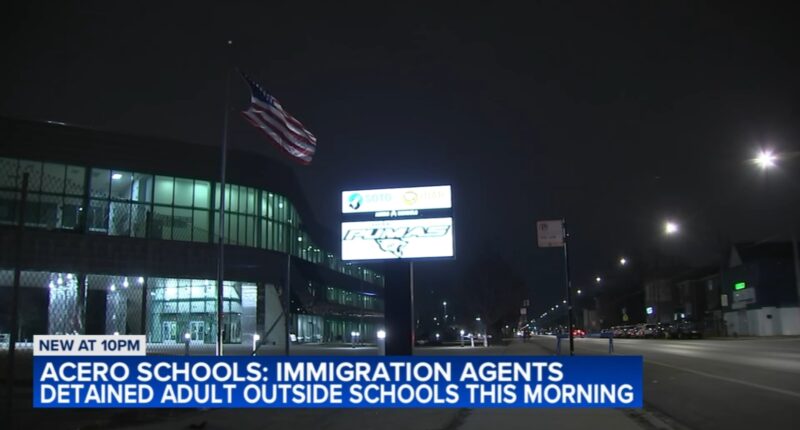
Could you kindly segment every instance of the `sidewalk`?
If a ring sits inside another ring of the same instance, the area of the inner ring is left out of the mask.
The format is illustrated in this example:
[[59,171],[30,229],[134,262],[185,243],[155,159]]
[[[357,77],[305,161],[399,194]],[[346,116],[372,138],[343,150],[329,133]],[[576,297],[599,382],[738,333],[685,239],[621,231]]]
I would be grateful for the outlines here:
[[219,430],[227,429],[236,430],[287,429],[296,430],[315,429],[338,430],[441,430],[474,430],[492,428],[505,430],[526,429],[559,429],[563,430],[593,428],[612,428],[616,430],[629,430],[650,428],[631,418],[623,410],[600,409],[386,409],[248,409],[208,411],[134,428],[142,430],[190,429]]

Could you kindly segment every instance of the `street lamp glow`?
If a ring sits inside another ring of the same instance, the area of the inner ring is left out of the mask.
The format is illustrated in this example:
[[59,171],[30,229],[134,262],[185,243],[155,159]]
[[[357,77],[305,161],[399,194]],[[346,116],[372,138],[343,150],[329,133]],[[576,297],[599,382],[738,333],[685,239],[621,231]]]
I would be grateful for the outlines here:
[[581,295],[582,294],[582,290],[578,289],[577,292],[578,295]]
[[671,235],[677,233],[679,229],[679,227],[677,223],[671,221],[667,221],[664,225],[664,230],[667,235]]
[[599,283],[603,280],[602,279],[600,276],[597,276],[595,279],[596,282]]
[[757,156],[752,160],[763,170],[767,169],[775,166],[775,161],[777,160],[777,156],[775,156],[771,150],[761,150]]
[[386,338],[386,334],[385,330],[378,330],[377,334],[377,338],[382,340]]
[[623,266],[627,264],[627,259],[623,257],[622,256],[619,260],[620,265],[624,265]]
[[445,300],[443,303],[443,306],[447,306],[447,302]]

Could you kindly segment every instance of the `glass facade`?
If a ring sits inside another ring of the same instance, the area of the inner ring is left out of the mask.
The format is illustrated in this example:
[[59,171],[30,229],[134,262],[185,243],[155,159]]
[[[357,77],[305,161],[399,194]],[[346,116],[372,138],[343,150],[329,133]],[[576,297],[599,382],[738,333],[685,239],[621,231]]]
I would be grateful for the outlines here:
[[374,320],[356,317],[321,316],[300,314],[293,317],[293,325],[296,329],[297,343],[317,343],[321,342],[332,343],[349,343],[353,341],[352,333],[357,331],[358,335],[355,340],[359,342],[375,342],[378,326]]
[[[149,352],[182,353],[185,344],[210,347],[215,344],[217,335],[216,312],[216,284],[215,280],[157,277],[144,277],[132,275],[85,274],[42,271],[22,271],[20,280],[19,323],[19,342],[30,342],[35,334],[145,334]],[[258,313],[267,313],[266,309],[257,305],[264,302],[268,285],[260,289],[256,283],[225,281],[223,291],[223,343],[250,346],[253,333],[259,332]],[[292,331],[298,343],[341,342],[352,343],[351,332],[359,332],[357,342],[374,342],[379,319],[352,312],[340,315],[319,315],[296,313],[291,316]],[[13,270],[0,270],[0,314],[6,314],[10,303]],[[331,302],[352,306],[367,297],[358,293],[345,294],[344,290],[329,288],[339,294],[343,302]],[[266,329],[276,318],[275,314],[262,317],[262,330]],[[7,333],[7,321],[1,320],[0,333]],[[379,300],[369,297],[376,307],[383,305]]]
[[[235,184],[226,184],[224,226],[220,226],[220,187],[218,183],[195,178],[174,177],[145,172],[17,159],[0,157],[0,225],[15,225],[20,208],[23,173],[28,175],[25,226],[32,229],[75,232],[85,234],[214,244],[224,228],[226,244],[286,253],[380,287],[384,285],[383,277],[370,270],[341,262],[333,254],[318,247],[304,230],[298,212],[286,197],[269,191]],[[214,280],[91,273],[87,274],[53,271],[22,271],[18,338],[31,340],[34,334],[145,334],[149,345],[156,345],[155,353],[177,351],[188,341],[193,345],[213,347],[217,338],[216,284]],[[309,282],[311,300],[309,309],[303,303],[291,319],[291,332],[299,342],[350,342],[350,332],[361,332],[360,341],[373,341],[383,300],[373,295],[324,284],[313,285]],[[225,281],[223,300],[223,343],[248,346],[259,328],[267,331],[281,312],[279,299],[274,285]],[[0,270],[0,315],[10,312],[12,270]],[[313,314],[315,299],[340,307],[323,307],[324,315]],[[266,296],[278,305],[266,312]],[[4,319],[0,319],[0,335],[9,329]]]
[[[169,278],[151,278],[97,274],[84,275],[72,273],[29,271],[22,271],[20,281],[20,339],[31,339],[34,334],[146,334],[148,344],[184,344],[187,335],[191,344],[215,344],[217,335],[216,312],[216,282],[212,280]],[[223,343],[240,344],[244,341],[242,333],[254,333],[256,329],[256,285],[252,283],[225,281],[223,289]],[[9,298],[13,271],[0,271],[0,297]]]
[[[0,224],[13,224],[20,193],[23,172],[29,174],[28,197],[26,207],[26,225],[39,228],[77,230],[97,234],[168,240],[212,243],[219,239],[220,201],[221,188],[218,183],[196,179],[157,175],[146,173],[5,158],[0,159]],[[382,277],[374,271],[342,262],[330,252],[323,250],[300,228],[301,220],[295,208],[286,197],[264,190],[226,183],[225,198],[225,240],[227,244],[287,252],[297,257],[379,286],[385,285]]]
[[326,300],[330,303],[334,303],[363,309],[381,311],[383,310],[383,301],[380,299],[372,295],[344,290],[334,287],[326,287]]
[[0,223],[9,224],[14,223],[23,173],[29,173],[28,189],[29,193],[25,210],[25,224],[34,227],[52,229],[78,229],[85,192],[85,168],[80,166],[0,158]]

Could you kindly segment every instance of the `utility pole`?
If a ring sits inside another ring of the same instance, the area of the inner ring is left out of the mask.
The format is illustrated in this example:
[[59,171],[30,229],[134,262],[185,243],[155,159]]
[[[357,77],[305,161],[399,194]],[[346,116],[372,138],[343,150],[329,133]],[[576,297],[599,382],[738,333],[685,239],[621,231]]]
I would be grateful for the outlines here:
[[570,356],[574,355],[574,338],[573,334],[574,316],[572,301],[572,292],[569,266],[568,247],[568,233],[566,221],[562,219],[563,235],[564,244],[563,245],[565,270],[565,278],[567,297],[568,326],[570,349]]

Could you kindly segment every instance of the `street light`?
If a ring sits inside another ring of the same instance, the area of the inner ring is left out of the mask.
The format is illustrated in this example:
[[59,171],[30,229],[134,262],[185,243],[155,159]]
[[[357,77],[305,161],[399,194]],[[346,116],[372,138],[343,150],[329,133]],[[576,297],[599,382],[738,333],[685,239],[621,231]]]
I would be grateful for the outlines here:
[[679,228],[678,224],[672,221],[666,221],[664,225],[664,228],[665,234],[670,235],[674,234],[678,232]]
[[599,276],[598,275],[595,279],[596,283],[598,283],[599,284],[602,280],[603,279]]
[[578,289],[577,292],[578,295],[581,295],[582,294],[582,290]]
[[774,167],[776,163],[777,157],[771,150],[761,150],[757,156],[753,160],[763,171],[769,168]]
[[382,329],[381,329],[377,331],[377,341],[378,345],[379,353],[381,356],[385,355],[386,335],[386,331]]
[[444,300],[442,304],[443,306],[444,314],[444,318],[445,324],[447,321],[447,302],[445,301]]
[[625,257],[621,257],[619,260],[620,265],[625,266],[627,263],[627,259]]

